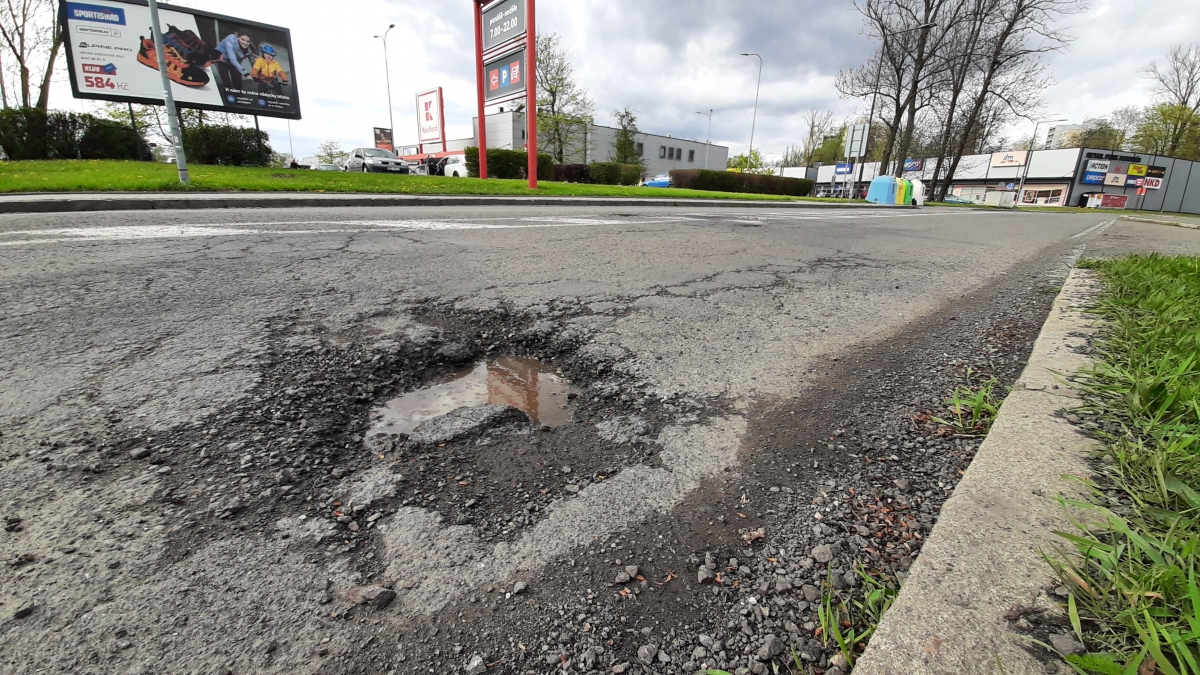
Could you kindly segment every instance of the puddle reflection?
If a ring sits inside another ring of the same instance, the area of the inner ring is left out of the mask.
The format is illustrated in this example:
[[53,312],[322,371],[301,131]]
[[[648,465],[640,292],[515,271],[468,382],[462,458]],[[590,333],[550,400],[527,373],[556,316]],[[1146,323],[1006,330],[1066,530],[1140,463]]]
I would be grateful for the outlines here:
[[551,426],[570,424],[571,416],[567,407],[569,394],[578,392],[570,383],[537,359],[503,357],[487,360],[457,371],[441,382],[393,399],[373,413],[372,432],[395,433],[410,433],[421,422],[444,414],[459,407],[491,404],[512,406],[526,413],[535,422]]

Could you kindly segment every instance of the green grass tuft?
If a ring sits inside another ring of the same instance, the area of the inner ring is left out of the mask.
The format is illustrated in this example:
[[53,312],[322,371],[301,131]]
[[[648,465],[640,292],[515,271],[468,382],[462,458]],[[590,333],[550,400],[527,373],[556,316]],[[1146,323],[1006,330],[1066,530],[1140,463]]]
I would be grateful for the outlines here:
[[295,170],[273,168],[189,165],[192,186],[186,187],[179,183],[174,165],[158,163],[102,160],[53,160],[38,161],[0,162],[0,193],[59,192],[143,192],[152,191],[175,192],[188,191],[375,193],[424,195],[469,195],[623,197],[768,201],[835,201],[839,200],[660,188],[563,183],[542,181],[536,191],[530,190],[525,180],[478,179]]
[[1098,341],[1095,365],[1079,375],[1079,387],[1085,402],[1077,413],[1099,424],[1101,469],[1086,501],[1062,501],[1081,512],[1073,531],[1059,533],[1064,543],[1048,553],[1047,559],[1070,593],[1067,610],[1074,628],[1096,652],[1068,660],[1075,672],[1102,675],[1143,671],[1175,675],[1200,675],[1200,593],[1197,558],[1200,543],[1200,259],[1151,255],[1108,261],[1086,261],[1079,266],[1097,270],[1107,285],[1095,311],[1107,321]]

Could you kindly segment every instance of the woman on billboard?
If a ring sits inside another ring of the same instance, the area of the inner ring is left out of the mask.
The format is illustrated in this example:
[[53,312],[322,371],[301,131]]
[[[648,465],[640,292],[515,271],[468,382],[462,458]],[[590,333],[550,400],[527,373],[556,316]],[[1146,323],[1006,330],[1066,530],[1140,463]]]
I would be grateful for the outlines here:
[[217,63],[221,77],[227,88],[242,88],[242,79],[251,76],[252,66],[259,59],[258,54],[249,31],[242,29],[225,37],[218,45],[217,50],[223,55],[223,59]]

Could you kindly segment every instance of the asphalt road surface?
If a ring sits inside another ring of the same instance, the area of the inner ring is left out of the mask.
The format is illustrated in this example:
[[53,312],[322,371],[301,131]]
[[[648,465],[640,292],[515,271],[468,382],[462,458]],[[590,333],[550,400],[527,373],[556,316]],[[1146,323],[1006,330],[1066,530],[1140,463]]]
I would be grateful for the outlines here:
[[[817,576],[811,555],[812,504],[836,476],[866,480],[842,440],[837,400],[874,408],[936,402],[967,360],[978,355],[1004,377],[1018,372],[1057,284],[1074,259],[1139,251],[1200,254],[1200,233],[1095,214],[1070,215],[954,209],[899,210],[506,208],[492,207],[182,211],[0,216],[0,512],[0,671],[16,673],[174,673],[639,672],[687,672],[705,666],[759,673],[774,656],[767,632],[806,649],[814,609],[799,589]],[[550,429],[511,416],[425,445],[372,428],[372,411],[389,398],[435,382],[475,360],[504,355],[538,357],[581,392],[560,404],[575,422]],[[954,477],[949,469],[923,493],[928,526]],[[825,667],[831,654],[812,645],[805,661]],[[705,579],[706,552],[735,551],[716,556],[715,579]],[[864,448],[874,436],[863,429],[846,434]]]

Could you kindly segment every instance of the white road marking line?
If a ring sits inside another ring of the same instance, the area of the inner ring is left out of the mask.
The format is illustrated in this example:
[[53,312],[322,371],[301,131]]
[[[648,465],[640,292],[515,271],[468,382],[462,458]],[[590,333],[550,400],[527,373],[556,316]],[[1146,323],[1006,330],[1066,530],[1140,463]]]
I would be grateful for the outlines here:
[[1094,234],[1096,235],[1101,234],[1116,223],[1116,219],[1106,221],[1102,222],[1082,232],[1072,236],[1071,239],[1080,238]]

